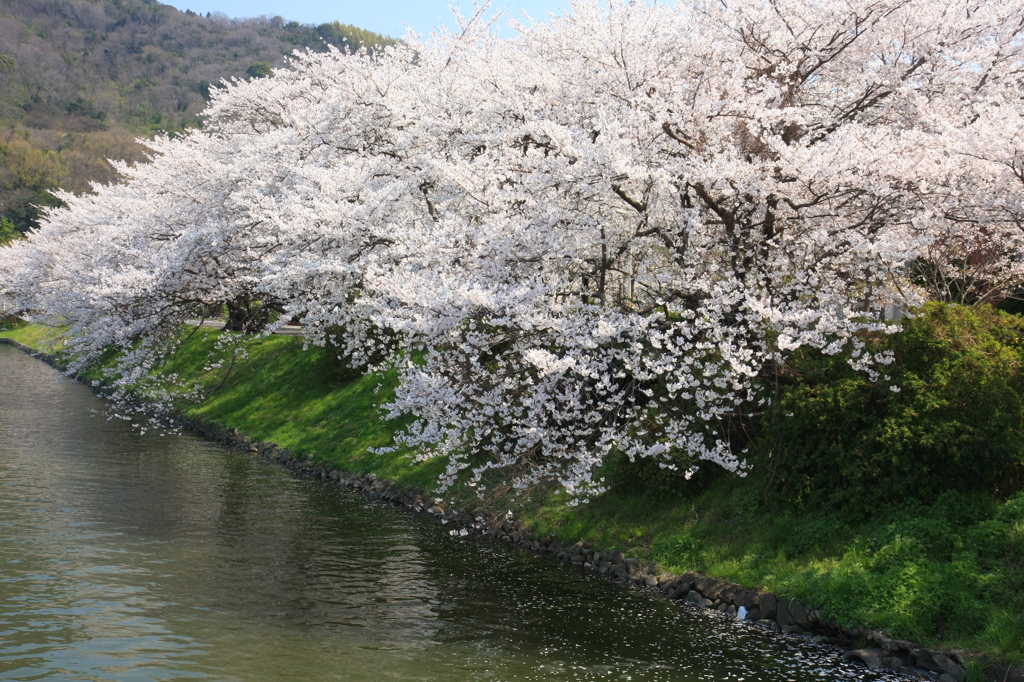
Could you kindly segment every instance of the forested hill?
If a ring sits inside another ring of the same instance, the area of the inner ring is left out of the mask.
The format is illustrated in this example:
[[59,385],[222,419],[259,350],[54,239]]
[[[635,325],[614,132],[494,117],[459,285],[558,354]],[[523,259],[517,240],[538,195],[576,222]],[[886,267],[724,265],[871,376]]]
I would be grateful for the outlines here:
[[211,86],[226,78],[263,76],[295,49],[326,50],[327,44],[352,49],[391,43],[389,38],[337,22],[316,26],[285,21],[281,17],[235,20],[219,14],[201,15],[149,0],[0,0],[0,216],[21,231],[35,225],[39,214],[34,206],[54,203],[46,191],[58,187],[77,192],[88,190],[91,181],[110,182],[116,174],[105,158],[139,161],[144,152],[134,139],[161,130],[174,131],[197,124]]

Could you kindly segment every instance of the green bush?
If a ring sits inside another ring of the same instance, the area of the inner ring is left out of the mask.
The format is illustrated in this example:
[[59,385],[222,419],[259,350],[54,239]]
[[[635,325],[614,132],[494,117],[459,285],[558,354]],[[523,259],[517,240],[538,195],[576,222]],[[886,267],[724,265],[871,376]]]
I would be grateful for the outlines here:
[[987,491],[1003,498],[1021,488],[1024,451],[1024,356],[1021,346],[1024,323],[1020,318],[986,306],[976,307],[928,304],[896,334],[867,339],[870,351],[892,350],[897,360],[883,369],[892,379],[875,382],[850,368],[847,355],[827,356],[806,352],[792,359],[798,378],[779,392],[773,418],[765,424],[757,449],[759,462],[774,479],[773,493],[783,500],[867,515],[908,500],[931,500],[945,491]]

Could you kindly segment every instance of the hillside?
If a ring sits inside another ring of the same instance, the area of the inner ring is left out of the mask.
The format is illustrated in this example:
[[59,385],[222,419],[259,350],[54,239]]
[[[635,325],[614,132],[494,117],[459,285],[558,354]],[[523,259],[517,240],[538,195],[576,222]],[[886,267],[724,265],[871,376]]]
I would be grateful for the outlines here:
[[351,49],[391,43],[392,39],[337,22],[316,26],[287,22],[280,17],[234,20],[222,15],[200,15],[151,0],[3,0],[0,4],[0,215],[22,231],[36,225],[39,213],[34,205],[53,205],[47,191],[58,187],[76,192],[88,191],[91,182],[111,182],[116,174],[106,158],[135,162],[144,158],[144,149],[135,140],[159,130],[175,131],[198,124],[212,87],[223,79],[257,77],[282,64],[285,56],[297,49],[327,50],[327,45]]

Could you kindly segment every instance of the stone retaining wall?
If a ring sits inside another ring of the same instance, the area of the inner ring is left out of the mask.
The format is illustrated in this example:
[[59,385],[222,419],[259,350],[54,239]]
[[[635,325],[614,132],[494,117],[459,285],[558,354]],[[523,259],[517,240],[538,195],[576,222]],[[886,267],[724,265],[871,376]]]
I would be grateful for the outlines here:
[[[721,612],[729,617],[752,621],[779,633],[809,636],[815,641],[850,647],[844,658],[863,663],[868,669],[887,669],[914,677],[942,682],[964,682],[966,677],[962,653],[930,650],[864,627],[846,627],[824,618],[820,611],[780,595],[762,592],[693,572],[678,575],[660,572],[657,563],[643,563],[620,552],[598,549],[588,542],[564,543],[554,536],[540,536],[512,521],[494,516],[480,509],[469,512],[447,508],[420,489],[405,490],[372,474],[358,475],[340,471],[327,464],[299,458],[276,444],[252,441],[237,430],[209,422],[178,417],[178,424],[202,436],[277,462],[298,474],[334,482],[345,488],[360,491],[370,498],[386,501],[412,511],[426,513],[453,527],[452,535],[483,534],[537,553],[549,555],[575,568],[593,571],[659,591],[667,597]],[[985,669],[986,679],[995,682],[1024,682],[1024,670],[1003,664],[990,664]],[[59,359],[6,338],[0,338],[0,342],[13,345],[60,369]]]

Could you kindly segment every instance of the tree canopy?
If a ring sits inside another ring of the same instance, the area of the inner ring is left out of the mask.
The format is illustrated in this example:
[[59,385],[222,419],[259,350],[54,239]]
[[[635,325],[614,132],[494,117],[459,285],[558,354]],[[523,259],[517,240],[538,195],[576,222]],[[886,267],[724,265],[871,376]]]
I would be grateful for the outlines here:
[[481,485],[500,475],[520,486],[554,479],[579,499],[604,487],[594,473],[611,451],[691,472],[705,461],[742,474],[746,466],[737,428],[767,409],[773,382],[795,350],[850,351],[852,368],[887,389],[900,390],[884,372],[892,353],[873,351],[863,338],[896,330],[883,319],[887,307],[912,308],[931,298],[980,302],[1020,286],[1024,216],[1024,26],[1017,3],[920,0],[770,0],[666,5],[578,0],[568,14],[501,39],[475,14],[457,31],[390,47],[375,54],[305,53],[264,80],[234,82],[213,95],[206,128],[153,142],[153,163],[119,167],[128,181],[85,196],[59,195],[68,208],[54,210],[30,240],[0,252],[1,290],[38,319],[60,320],[79,368],[113,347],[125,349],[117,380],[125,388],[141,377],[201,305],[256,299],[302,319],[309,342],[331,345],[364,369],[397,368],[401,380],[388,414],[412,417],[397,443],[449,461],[442,483]]

